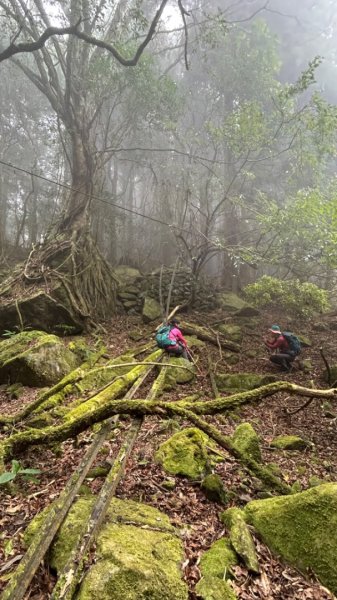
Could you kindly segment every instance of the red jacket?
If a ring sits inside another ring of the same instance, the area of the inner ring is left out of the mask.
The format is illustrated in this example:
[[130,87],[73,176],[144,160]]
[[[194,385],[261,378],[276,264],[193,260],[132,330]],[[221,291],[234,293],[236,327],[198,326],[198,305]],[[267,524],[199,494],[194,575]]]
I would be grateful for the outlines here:
[[266,340],[266,344],[270,349],[274,350],[278,349],[282,352],[287,352],[289,349],[289,345],[287,341],[284,337],[283,335],[279,335],[273,342]]

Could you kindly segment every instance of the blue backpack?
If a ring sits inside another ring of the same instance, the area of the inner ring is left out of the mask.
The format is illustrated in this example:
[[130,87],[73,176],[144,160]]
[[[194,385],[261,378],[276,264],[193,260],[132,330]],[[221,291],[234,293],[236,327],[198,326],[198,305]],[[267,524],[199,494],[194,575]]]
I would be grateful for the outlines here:
[[163,349],[168,346],[173,345],[177,344],[176,343],[175,341],[169,339],[169,334],[172,328],[169,324],[164,326],[160,327],[158,331],[155,336],[156,341],[159,348]]
[[285,338],[289,345],[289,348],[292,353],[296,356],[300,354],[301,350],[301,344],[297,336],[290,332],[282,332],[283,337]]

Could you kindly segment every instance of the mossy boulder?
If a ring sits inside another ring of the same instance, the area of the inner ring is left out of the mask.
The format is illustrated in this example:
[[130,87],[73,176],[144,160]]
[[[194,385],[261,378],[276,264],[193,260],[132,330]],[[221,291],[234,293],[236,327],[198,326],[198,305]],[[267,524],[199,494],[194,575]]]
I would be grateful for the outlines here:
[[271,448],[276,448],[282,450],[303,450],[310,446],[309,442],[296,435],[280,435],[273,439],[270,444]]
[[113,270],[117,278],[120,283],[120,288],[124,289],[128,286],[134,286],[135,284],[143,279],[143,277],[139,270],[125,265],[120,265]]
[[258,462],[262,461],[261,460],[261,451],[260,447],[259,438],[256,432],[250,423],[246,422],[247,423],[242,423],[236,428],[232,437],[233,446],[238,449],[242,454],[247,456],[253,459]]
[[278,379],[272,375],[259,375],[255,373],[247,373],[241,372],[236,374],[218,373],[215,374],[215,380],[219,391],[227,391],[232,393],[251,390],[264,385],[275,382]]
[[201,488],[206,496],[209,500],[223,504],[227,504],[228,498],[224,486],[223,482],[220,476],[216,474],[209,474],[202,480],[201,484]]
[[[158,510],[145,504],[113,498],[111,502],[104,522],[97,536],[95,563],[87,572],[76,598],[80,600],[91,600],[98,598],[102,600],[155,600],[187,600],[188,594],[186,585],[182,580],[179,565],[183,559],[182,546],[167,516]],[[94,501],[94,497],[86,496],[79,499],[71,508],[52,545],[49,557],[49,564],[59,573],[66,563],[76,543],[83,536]],[[48,509],[34,518],[25,535],[25,540],[28,545],[34,535],[38,534]]]
[[156,320],[160,318],[161,318],[162,314],[161,308],[159,303],[155,300],[149,297],[145,297],[144,302],[142,313],[142,317],[144,322],[148,323]]
[[218,330],[229,340],[240,344],[242,342],[243,336],[242,328],[238,325],[230,324],[223,324],[219,325]]
[[198,597],[202,600],[237,600],[237,597],[235,593],[228,582],[224,580],[221,580],[215,577],[208,576],[203,578],[196,584],[196,590]]
[[202,554],[199,565],[199,568],[203,577],[215,577],[222,580],[230,578],[232,575],[232,567],[238,564],[238,557],[231,544],[230,539],[222,538],[212,544],[210,548]]
[[246,506],[245,513],[247,521],[253,525],[263,540],[276,554],[281,556],[285,561],[304,572],[312,570],[324,586],[330,589],[332,593],[337,594],[337,571],[336,567],[337,545],[337,483],[327,483],[297,494],[269,499],[252,501]]
[[216,296],[216,301],[218,306],[222,309],[227,312],[236,312],[250,305],[241,298],[235,294],[231,292],[226,293],[221,293]]
[[182,384],[189,383],[194,380],[195,376],[196,370],[195,366],[189,361],[181,357],[169,357],[169,355],[165,355],[165,362],[169,362],[170,366],[166,371],[165,382],[165,389],[169,390],[173,388],[176,384]]
[[239,508],[231,508],[221,514],[221,520],[230,528],[230,540],[233,547],[236,552],[243,560],[248,570],[254,573],[259,573],[259,565],[256,553],[254,542],[246,522],[245,519],[245,514]]
[[308,347],[312,347],[312,343],[310,339],[308,337],[301,334],[297,334],[297,336],[303,348]]
[[79,365],[81,361],[78,355],[65,346],[62,341],[57,336],[39,331],[27,331],[18,334],[5,341],[0,342],[0,382],[7,382],[8,380],[12,383],[19,382],[26,386],[42,387],[52,385],[56,383]]
[[185,338],[187,342],[189,348],[193,348],[194,347],[196,348],[201,347],[199,348],[205,347],[205,343],[196,336],[194,335],[190,335],[192,336],[185,336]]
[[238,353],[225,352],[224,354],[223,352],[223,358],[226,364],[227,363],[229,365],[235,365],[239,363],[240,361],[240,355],[236,354]]
[[185,476],[191,479],[199,479],[204,477],[212,462],[216,462],[216,457],[219,461],[219,455],[212,452],[215,447],[214,442],[204,433],[196,428],[188,428],[175,434],[160,446],[155,455],[155,460],[162,465],[166,472],[173,475],[180,475]]

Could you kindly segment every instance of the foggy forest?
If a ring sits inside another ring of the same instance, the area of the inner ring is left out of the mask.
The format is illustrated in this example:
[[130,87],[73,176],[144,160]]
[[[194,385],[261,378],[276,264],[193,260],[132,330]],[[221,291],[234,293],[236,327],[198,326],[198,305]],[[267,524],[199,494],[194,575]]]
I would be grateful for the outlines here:
[[0,592],[2,600],[332,600],[337,592],[337,440],[336,435],[337,349],[337,0],[0,0]]

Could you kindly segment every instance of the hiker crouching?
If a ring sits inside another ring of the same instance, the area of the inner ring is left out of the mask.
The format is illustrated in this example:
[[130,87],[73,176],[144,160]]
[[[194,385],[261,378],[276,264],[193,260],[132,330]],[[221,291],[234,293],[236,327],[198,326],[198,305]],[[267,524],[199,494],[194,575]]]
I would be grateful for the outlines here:
[[289,332],[281,332],[279,325],[272,325],[268,331],[270,335],[268,338],[264,338],[264,342],[271,352],[276,351],[270,357],[271,362],[279,366],[283,370],[288,372],[291,370],[292,364],[296,357],[300,352],[300,344],[297,337]]
[[179,321],[174,317],[167,325],[160,328],[156,336],[157,345],[164,350],[170,354],[175,356],[182,357],[190,361],[190,359],[187,347],[187,342],[178,327]]

